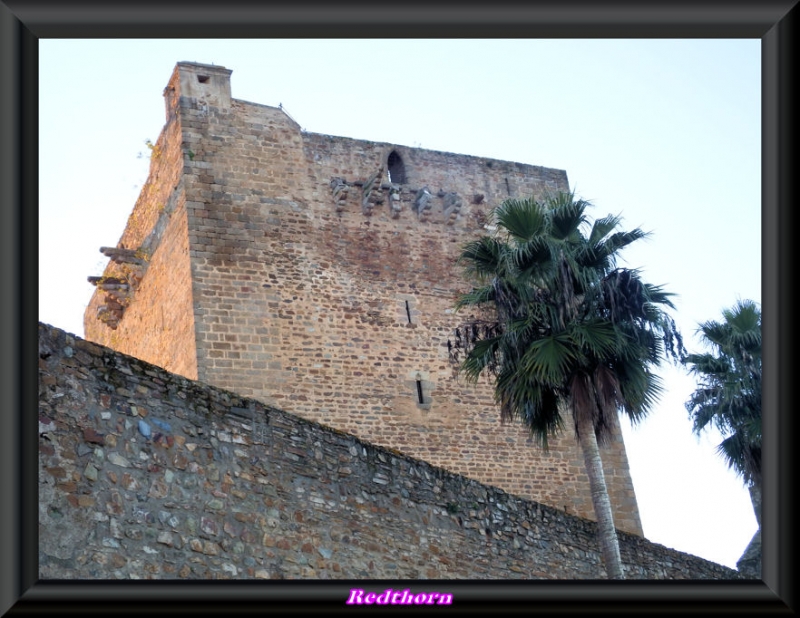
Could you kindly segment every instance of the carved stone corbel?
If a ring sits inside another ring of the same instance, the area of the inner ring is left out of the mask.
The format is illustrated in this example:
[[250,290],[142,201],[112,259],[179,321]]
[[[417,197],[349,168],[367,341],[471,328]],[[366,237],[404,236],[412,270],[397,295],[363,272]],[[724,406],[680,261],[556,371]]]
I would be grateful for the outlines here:
[[462,199],[454,192],[448,192],[443,199],[443,204],[445,223],[449,226],[454,224],[463,204]]
[[427,221],[432,206],[431,201],[433,195],[427,187],[424,187],[417,192],[414,203],[414,209],[417,213],[418,216],[421,221]]
[[383,167],[380,167],[377,172],[364,182],[362,189],[362,213],[366,216],[371,216],[373,208],[376,204],[380,204],[384,202],[381,184],[384,172]]
[[339,177],[331,177],[330,186],[337,214],[345,209],[349,190],[349,186],[343,178]]

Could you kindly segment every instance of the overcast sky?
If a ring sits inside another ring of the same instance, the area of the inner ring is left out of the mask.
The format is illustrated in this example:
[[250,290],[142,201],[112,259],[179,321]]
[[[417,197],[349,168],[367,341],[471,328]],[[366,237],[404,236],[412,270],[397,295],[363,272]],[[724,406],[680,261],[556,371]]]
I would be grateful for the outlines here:
[[[230,68],[233,98],[282,107],[307,131],[499,159],[566,170],[572,190],[595,205],[591,218],[621,213],[625,230],[640,226],[653,236],[624,252],[625,266],[642,268],[644,279],[677,294],[675,317],[691,352],[703,350],[694,335],[699,322],[721,318],[721,311],[743,297],[761,302],[760,133],[760,40],[124,40],[40,40],[40,185],[39,320],[83,337],[83,313],[93,291],[86,276],[101,275],[106,263],[98,248],[117,244],[149,169],[147,140],[156,141],[165,121],[163,90],[177,61],[212,63]],[[684,403],[697,385],[683,370],[666,366],[660,371],[669,389],[649,418],[636,428],[622,422],[645,535],[649,540],[733,567],[758,527],[745,488],[714,452],[719,435],[693,436]]]

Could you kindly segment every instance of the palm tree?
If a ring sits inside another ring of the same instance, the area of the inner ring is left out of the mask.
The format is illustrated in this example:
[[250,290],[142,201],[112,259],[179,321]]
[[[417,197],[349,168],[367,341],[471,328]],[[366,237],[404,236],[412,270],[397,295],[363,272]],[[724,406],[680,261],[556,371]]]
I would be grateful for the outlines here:
[[693,431],[698,435],[710,427],[715,427],[725,437],[716,450],[743,480],[749,491],[759,528],[759,535],[761,523],[761,440],[761,310],[753,300],[740,300],[733,307],[722,310],[723,321],[708,321],[700,325],[698,331],[704,343],[713,350],[709,353],[687,355],[684,361],[692,373],[700,378],[698,387],[685,405],[693,421]]
[[724,322],[708,321],[700,325],[698,331],[704,343],[713,349],[713,353],[689,354],[684,361],[692,373],[700,377],[699,387],[692,395],[686,406],[693,420],[693,431],[698,434],[710,427],[716,427],[725,438],[717,448],[728,464],[749,485],[761,486],[761,313],[757,304],[750,300],[737,301],[733,308],[722,310]]
[[617,232],[621,218],[609,215],[589,225],[585,212],[591,204],[568,193],[558,193],[541,202],[531,199],[506,201],[493,211],[498,231],[467,244],[459,257],[467,276],[481,286],[459,298],[455,309],[474,308],[479,313],[456,329],[454,342],[448,341],[451,359],[469,380],[475,381],[487,370],[494,378],[494,389],[502,421],[523,420],[537,443],[547,450],[548,440],[564,428],[564,415],[570,413],[583,454],[597,521],[603,559],[608,578],[623,579],[618,541],[598,447],[608,438],[619,410],[635,422],[641,420],[652,407],[662,389],[659,379],[651,370],[666,355],[678,360],[684,349],[674,322],[661,307],[674,308],[663,288],[642,282],[638,271],[616,267],[617,255],[623,248],[647,235],[639,229]]

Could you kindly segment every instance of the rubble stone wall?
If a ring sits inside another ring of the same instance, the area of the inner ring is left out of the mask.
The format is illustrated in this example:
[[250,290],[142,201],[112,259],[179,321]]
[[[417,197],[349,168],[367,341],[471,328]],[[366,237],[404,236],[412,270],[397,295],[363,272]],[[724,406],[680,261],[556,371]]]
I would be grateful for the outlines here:
[[[594,523],[501,490],[250,399],[170,373],[161,368],[82,339],[45,324],[39,324],[39,570],[41,579],[562,579],[604,578]],[[628,577],[642,579],[737,579],[738,574],[728,568],[651,543],[635,535],[620,533],[621,551]]]

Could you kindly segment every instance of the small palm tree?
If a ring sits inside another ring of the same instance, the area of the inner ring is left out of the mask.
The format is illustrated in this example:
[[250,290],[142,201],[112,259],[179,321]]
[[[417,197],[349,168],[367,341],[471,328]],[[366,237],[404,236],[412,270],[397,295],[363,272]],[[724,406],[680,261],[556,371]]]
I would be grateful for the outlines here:
[[674,307],[662,288],[642,282],[638,271],[615,266],[619,250],[646,236],[641,230],[617,231],[621,218],[609,215],[589,225],[585,212],[591,204],[568,193],[558,193],[541,202],[534,200],[507,200],[492,213],[499,229],[495,235],[483,237],[466,245],[460,257],[468,277],[482,285],[461,297],[455,308],[475,307],[479,314],[456,329],[454,342],[448,341],[451,359],[468,379],[475,381],[486,370],[495,377],[495,394],[503,421],[522,419],[539,445],[547,450],[548,440],[564,428],[563,414],[571,415],[584,458],[597,520],[603,559],[609,579],[623,579],[618,541],[598,447],[609,436],[619,410],[639,422],[652,407],[662,389],[659,378],[651,371],[666,355],[678,360],[684,349],[674,322],[661,307]]
[[687,355],[684,362],[699,379],[699,385],[686,405],[693,421],[693,430],[698,435],[710,427],[718,429],[724,438],[717,448],[718,452],[732,469],[741,477],[750,491],[754,509],[760,527],[760,513],[762,478],[761,471],[761,310],[753,300],[740,300],[733,307],[722,310],[723,321],[708,321],[700,325],[698,331],[704,343],[713,350],[709,353]]

